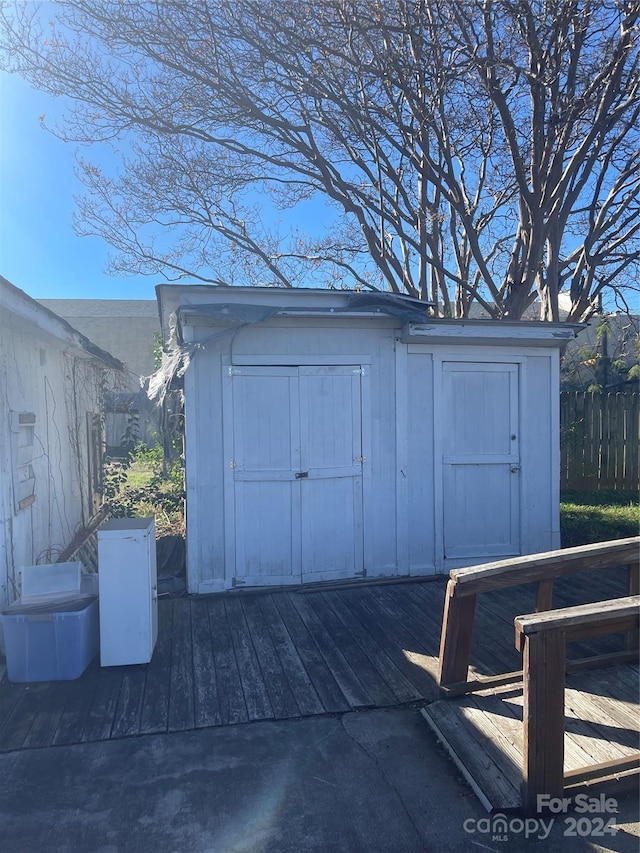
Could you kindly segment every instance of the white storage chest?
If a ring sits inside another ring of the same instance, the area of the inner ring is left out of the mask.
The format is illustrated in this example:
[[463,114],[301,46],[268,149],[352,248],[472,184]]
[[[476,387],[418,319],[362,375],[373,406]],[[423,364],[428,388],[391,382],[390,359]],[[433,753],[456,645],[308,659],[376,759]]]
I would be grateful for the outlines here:
[[148,663],[151,659],[157,638],[157,577],[154,518],[124,518],[112,520],[104,524],[98,532],[100,631],[100,657],[102,666],[110,666]]

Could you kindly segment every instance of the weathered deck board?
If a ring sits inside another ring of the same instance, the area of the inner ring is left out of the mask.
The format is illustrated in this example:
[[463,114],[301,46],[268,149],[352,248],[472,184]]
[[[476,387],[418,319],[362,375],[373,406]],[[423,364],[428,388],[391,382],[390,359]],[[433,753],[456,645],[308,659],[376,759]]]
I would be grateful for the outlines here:
[[381,588],[381,592],[393,601],[397,608],[399,618],[405,619],[405,616],[401,615],[403,611],[409,617],[408,626],[410,630],[418,631],[417,638],[423,642],[429,654],[437,657],[439,650],[439,638],[442,613],[437,610],[440,606],[439,595],[435,601],[433,592],[421,598],[416,591],[429,585],[411,584],[402,589],[397,586],[388,585]]
[[404,626],[409,635],[415,638],[416,643],[415,651],[424,657],[423,668],[432,677],[437,677],[437,666],[434,668],[434,660],[438,654],[439,641],[433,634],[429,635],[424,622],[420,620],[412,610],[407,595],[395,596],[391,588],[387,586],[381,586],[370,590],[377,605],[382,607],[391,619]]
[[258,720],[273,719],[274,715],[265,681],[260,666],[242,607],[241,599],[237,597],[225,600],[225,608],[239,672],[249,720]]
[[24,747],[29,748],[35,748],[49,745],[60,723],[64,708],[64,704],[67,691],[64,682],[51,682],[46,694],[46,700],[40,703],[28,733],[24,741]]
[[[248,722],[257,719],[281,719],[347,711],[355,708],[429,702],[438,697],[436,679],[444,590],[443,579],[366,587],[320,589],[300,594],[292,590],[191,599],[162,600],[159,604],[159,635],[152,661],[147,665],[101,669],[97,658],[76,681],[21,685],[0,682],[0,751]],[[610,703],[605,694],[624,685],[631,692],[638,678],[627,670],[614,679],[608,670],[581,673],[578,703],[584,708],[590,696],[594,704],[576,737],[567,739],[568,768],[587,763],[593,751],[612,756],[629,747],[635,704]],[[481,596],[471,665],[487,673],[518,667],[511,614],[526,612],[533,600],[530,592],[518,598],[515,590]],[[493,714],[477,726],[476,745],[494,737],[512,757],[522,714],[521,700],[483,699]],[[602,580],[602,572],[581,577],[579,586],[558,587],[555,600],[571,602],[601,597],[604,591],[615,597],[624,587],[612,575]],[[594,715],[610,713],[609,728],[597,740]],[[589,588],[590,579],[598,579],[596,595]]]
[[168,720],[171,656],[173,632],[173,601],[169,600],[162,603],[158,611],[158,639],[151,662],[147,665],[147,675],[144,695],[141,708],[141,718],[139,731],[146,734],[166,732],[168,728]]
[[193,600],[191,604],[191,614],[194,680],[194,702],[195,724],[197,728],[219,725],[222,721],[212,645],[209,621],[209,614],[206,600],[197,601]]
[[[501,706],[501,710],[505,715],[501,722],[505,724],[507,730],[516,735],[512,742],[522,755],[522,736],[523,700],[522,689],[512,690],[508,696],[503,694],[499,691],[495,691],[495,695],[492,699],[486,698],[487,708],[497,701]],[[564,749],[565,753],[564,768],[565,772],[586,766],[597,762],[592,753],[588,748],[588,741],[582,738],[572,736],[571,726],[567,720],[566,727],[566,735],[564,741]],[[577,691],[570,688],[565,695],[566,704],[570,706]],[[581,683],[586,676],[583,672],[580,676]],[[596,732],[590,730],[588,734],[596,736]],[[604,699],[605,704],[611,700]],[[570,684],[569,677],[566,682]],[[600,737],[603,731],[599,731]]]
[[418,643],[402,623],[397,622],[377,601],[374,595],[370,594],[373,588],[344,590],[341,595],[351,610],[361,619],[396,666],[416,690],[416,698],[434,698],[437,692],[433,677],[428,676],[422,667],[426,649]]
[[171,653],[171,663],[169,709],[168,723],[169,731],[189,730],[195,728],[195,708],[193,678],[193,660],[191,626],[191,602],[187,599],[179,599],[174,602],[174,622],[173,643]]
[[521,691],[512,687],[507,687],[496,690],[476,694],[473,701],[463,710],[463,714],[473,727],[481,733],[484,743],[490,745],[489,752],[497,763],[499,753],[503,763],[503,772],[515,788],[519,789],[521,777],[521,769],[520,765],[523,741]]
[[123,674],[120,692],[116,707],[112,729],[112,737],[122,737],[139,734],[141,719],[141,708],[144,695],[147,672],[147,667],[143,665],[134,665],[126,668]]
[[349,709],[348,703],[328,665],[320,652],[316,643],[290,599],[289,594],[285,593],[274,597],[277,609],[290,634],[302,661],[314,685],[326,712],[342,712]]
[[375,706],[382,707],[395,704],[396,700],[394,694],[357,641],[347,625],[341,621],[336,612],[323,596],[308,596],[309,604],[313,609],[317,617],[325,626],[354,671],[358,674],[359,679]]
[[281,663],[257,597],[245,597],[242,602],[243,609],[249,634],[253,640],[255,650],[260,668],[261,676],[263,677],[273,714],[276,719],[285,719],[300,716],[300,710],[288,681],[286,672]]
[[317,646],[350,708],[364,708],[374,706],[374,702],[363,686],[354,670],[350,665],[328,629],[318,617],[309,603],[309,596],[302,597],[293,595],[290,599]]
[[[594,761],[604,761],[632,754],[640,748],[638,708],[637,703],[640,680],[637,666],[628,665],[601,671],[597,670],[570,676],[567,680],[568,686],[565,699],[566,731],[570,738],[581,744],[583,749],[593,756]],[[624,676],[635,678],[635,682],[628,683]],[[619,675],[618,680],[604,675]]]
[[[632,727],[638,723],[638,707],[637,702],[618,701],[613,704],[605,697],[613,694],[618,684],[626,684],[630,690],[637,690],[640,680],[640,675],[637,667],[630,666],[622,671],[616,668],[587,671],[581,675],[580,682],[581,689],[589,693],[591,701],[596,708],[606,708],[611,715],[611,724],[623,728]],[[573,676],[569,676],[567,682],[570,687],[574,686]],[[599,694],[603,692],[607,695],[603,696]]]
[[20,693],[17,701],[0,731],[0,749],[7,750],[20,748],[28,736],[30,730],[38,711],[45,706],[49,683],[34,683],[25,686]]
[[223,598],[209,600],[208,605],[212,647],[214,654],[214,661],[219,697],[222,724],[240,723],[248,721],[248,717],[240,675],[237,664]]
[[[499,809],[504,810],[518,807],[520,803],[520,791],[509,779],[509,773],[505,771],[505,761],[502,755],[495,759],[490,755],[487,746],[492,744],[482,734],[476,726],[467,722],[454,703],[441,701],[424,708],[422,714],[449,752],[459,768],[488,810]],[[459,736],[464,730],[464,737]]]
[[110,739],[117,703],[124,673],[124,667],[111,667],[99,669],[95,690],[81,738],[82,742]]
[[65,683],[65,701],[62,715],[51,742],[55,745],[63,745],[77,743],[81,738],[81,734],[85,728],[98,680],[100,668],[96,659],[80,679]]
[[[491,809],[504,810],[518,806],[520,801],[517,783],[522,765],[523,740],[522,735],[522,692],[512,688],[503,688],[436,702],[423,709],[423,715],[445,743],[455,761],[460,764],[480,798]],[[635,754],[640,746],[639,722],[637,709],[639,674],[637,665],[625,665],[573,674],[568,677],[565,692],[564,772],[577,770],[590,765]]]
[[266,626],[283,669],[286,673],[288,682],[295,696],[298,707],[302,716],[314,715],[323,713],[324,707],[298,653],[294,643],[287,629],[282,620],[271,595],[256,596],[255,600],[258,604]]
[[[11,683],[5,680],[0,682],[0,722],[9,720],[19,700],[22,693],[25,689],[25,685],[18,683]],[[0,732],[0,743],[2,740],[2,736]]]
[[364,624],[353,611],[349,609],[339,592],[333,591],[323,594],[340,621],[347,627],[357,643],[367,657],[373,667],[394,694],[396,703],[404,703],[414,701],[420,697],[419,693],[396,665],[377,640],[373,633],[366,627],[366,619]]

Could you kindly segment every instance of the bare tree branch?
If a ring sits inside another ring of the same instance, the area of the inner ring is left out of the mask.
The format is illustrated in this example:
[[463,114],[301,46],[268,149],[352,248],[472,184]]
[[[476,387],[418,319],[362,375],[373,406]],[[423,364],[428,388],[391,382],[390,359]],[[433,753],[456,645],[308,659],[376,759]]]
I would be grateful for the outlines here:
[[[67,0],[48,8],[22,3],[0,3],[0,65],[69,104],[65,119],[53,132],[89,147],[79,167],[88,195],[79,202],[77,228],[102,237],[115,248],[114,269],[186,277],[219,283],[381,288],[437,302],[434,312],[463,317],[478,309],[495,318],[521,318],[538,299],[542,319],[560,320],[560,291],[569,295],[568,320],[586,320],[596,309],[600,295],[633,287],[639,276],[640,230],[640,0],[324,0],[319,4],[304,0],[100,0]],[[324,204],[330,221],[324,232],[307,235],[277,219],[294,217],[300,203]],[[98,143],[122,150],[120,175],[107,174],[91,165],[91,146]]]

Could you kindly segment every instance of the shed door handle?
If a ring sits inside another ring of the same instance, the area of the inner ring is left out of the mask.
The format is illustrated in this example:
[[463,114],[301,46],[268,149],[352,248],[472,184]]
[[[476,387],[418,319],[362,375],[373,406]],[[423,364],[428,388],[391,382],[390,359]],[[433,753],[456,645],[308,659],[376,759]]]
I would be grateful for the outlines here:
[[308,476],[308,471],[304,472],[296,472],[295,477],[297,479],[307,478]]

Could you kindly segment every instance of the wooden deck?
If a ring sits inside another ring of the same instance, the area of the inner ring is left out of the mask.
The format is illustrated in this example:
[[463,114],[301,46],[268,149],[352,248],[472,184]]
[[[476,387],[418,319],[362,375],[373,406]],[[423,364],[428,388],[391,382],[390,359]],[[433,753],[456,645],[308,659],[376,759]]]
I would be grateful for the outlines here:
[[[76,681],[27,684],[0,683],[0,750],[4,751],[219,726],[262,720],[295,718],[368,708],[407,705],[423,706],[436,700],[439,641],[445,588],[444,579],[386,584],[327,590],[222,595],[210,598],[162,600],[159,606],[159,639],[151,664],[101,669],[97,660]],[[473,669],[482,675],[520,668],[520,658],[514,647],[513,617],[533,609],[534,589],[526,587],[487,594],[478,603],[472,660]],[[624,594],[626,576],[620,572],[577,575],[558,585],[557,601],[568,604]],[[618,732],[616,727],[602,744],[603,752],[616,752]],[[517,703],[498,712],[516,722]],[[616,637],[597,640],[603,650],[615,648]]]
[[[520,808],[523,758],[523,695],[521,685],[485,691],[451,700],[436,701],[421,712],[489,812]],[[640,683],[640,673],[637,665],[629,664],[568,675],[565,693],[564,771],[566,775],[586,766],[632,756],[639,750],[638,690]],[[632,782],[637,789],[637,775]]]

